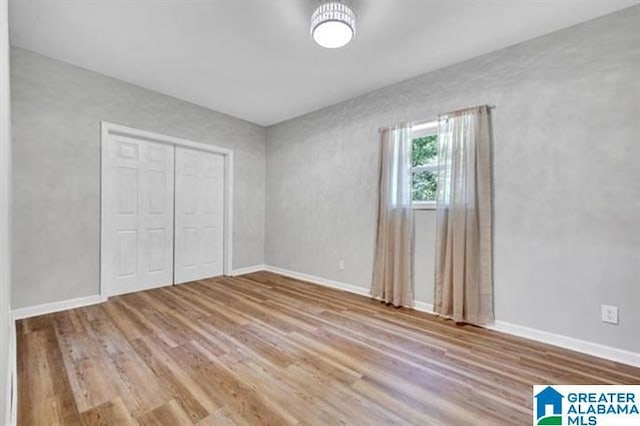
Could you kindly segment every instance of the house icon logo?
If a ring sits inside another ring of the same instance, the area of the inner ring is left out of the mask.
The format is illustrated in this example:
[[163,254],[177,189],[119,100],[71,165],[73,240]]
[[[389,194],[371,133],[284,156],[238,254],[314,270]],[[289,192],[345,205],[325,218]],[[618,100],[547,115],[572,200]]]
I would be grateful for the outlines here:
[[535,402],[536,424],[539,426],[545,426],[549,425],[558,426],[562,426],[562,404],[564,396],[559,392],[549,385],[543,390],[536,395],[535,396]]

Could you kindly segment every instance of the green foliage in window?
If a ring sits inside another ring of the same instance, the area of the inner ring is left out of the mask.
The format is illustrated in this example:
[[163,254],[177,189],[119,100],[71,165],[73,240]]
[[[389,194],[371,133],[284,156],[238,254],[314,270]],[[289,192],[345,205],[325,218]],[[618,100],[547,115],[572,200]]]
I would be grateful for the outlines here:
[[436,174],[429,171],[424,171],[422,172],[413,173],[413,182],[412,195],[414,201],[436,201],[437,179]]
[[412,165],[413,167],[437,163],[437,135],[431,135],[423,137],[412,139]]
[[[412,145],[412,167],[428,165],[437,165],[437,135],[430,135],[423,137],[414,139]],[[437,174],[433,171],[417,171],[413,173],[412,195],[414,201],[436,201],[437,179]]]

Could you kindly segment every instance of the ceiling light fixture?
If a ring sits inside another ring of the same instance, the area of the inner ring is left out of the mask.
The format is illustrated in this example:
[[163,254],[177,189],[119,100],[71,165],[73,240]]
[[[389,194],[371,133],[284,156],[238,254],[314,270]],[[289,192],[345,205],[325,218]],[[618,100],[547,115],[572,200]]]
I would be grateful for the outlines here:
[[343,47],[351,41],[355,35],[355,14],[351,9],[340,1],[328,1],[317,8],[313,14],[311,20],[310,32],[313,39],[320,46],[331,49]]

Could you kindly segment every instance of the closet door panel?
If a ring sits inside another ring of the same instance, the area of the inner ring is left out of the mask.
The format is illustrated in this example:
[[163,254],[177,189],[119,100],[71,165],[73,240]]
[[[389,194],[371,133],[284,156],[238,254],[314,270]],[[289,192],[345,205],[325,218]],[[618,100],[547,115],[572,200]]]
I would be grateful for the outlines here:
[[175,283],[181,283],[223,275],[223,231],[224,183],[224,159],[222,155],[180,147],[176,147],[175,196]]
[[103,151],[102,209],[103,213],[102,258],[103,278],[108,296],[173,284],[173,204],[174,182],[174,146],[121,136],[110,136]]

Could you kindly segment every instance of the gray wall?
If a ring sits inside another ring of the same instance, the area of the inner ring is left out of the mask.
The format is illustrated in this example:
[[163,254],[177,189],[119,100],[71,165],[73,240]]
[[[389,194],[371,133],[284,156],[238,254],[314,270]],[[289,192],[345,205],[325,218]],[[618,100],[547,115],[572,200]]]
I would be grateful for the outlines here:
[[234,202],[233,267],[238,268],[263,263],[264,247],[265,171],[265,129],[259,126],[20,49],[14,47],[11,52],[14,188],[13,290],[12,307],[17,308],[73,298],[99,294],[100,142],[100,124],[102,120],[234,149]]
[[10,212],[9,201],[11,169],[10,126],[9,78],[8,74],[9,68],[7,6],[6,0],[0,0],[0,7],[0,423],[5,422],[6,416],[10,407],[6,406],[8,375],[7,376],[10,348],[10,327],[14,325],[10,318]]
[[[640,156],[640,7],[633,8],[390,86],[346,102],[267,128],[267,216],[266,262],[270,265],[369,288],[373,254],[379,126],[405,121],[435,118],[440,113],[481,104],[493,104],[495,183],[495,312],[498,320],[640,352],[640,168],[637,163]],[[432,302],[434,212],[416,212],[416,294],[420,301]],[[620,325],[614,326],[600,322],[600,303],[620,306]],[[336,262],[343,257],[347,269],[339,272]]]

